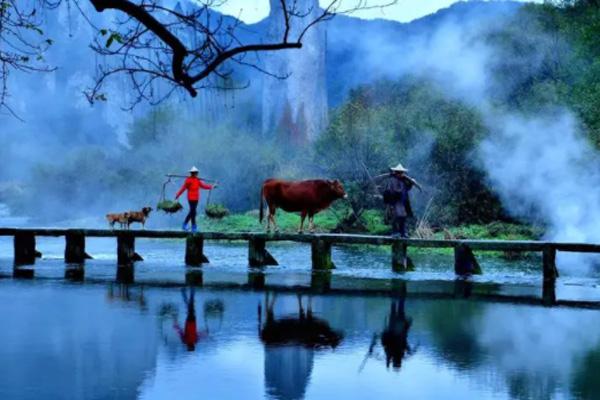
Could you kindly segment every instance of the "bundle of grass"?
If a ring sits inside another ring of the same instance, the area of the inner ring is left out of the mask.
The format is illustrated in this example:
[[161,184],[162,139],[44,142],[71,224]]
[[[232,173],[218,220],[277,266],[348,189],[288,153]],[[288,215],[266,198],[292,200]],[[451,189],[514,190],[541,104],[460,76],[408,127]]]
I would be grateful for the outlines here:
[[229,210],[224,206],[220,204],[211,204],[206,206],[205,213],[207,217],[214,219],[220,219],[228,215],[229,215]]
[[179,211],[183,209],[183,207],[179,201],[175,200],[163,200],[158,203],[157,208],[159,210],[161,210],[169,214],[177,213]]

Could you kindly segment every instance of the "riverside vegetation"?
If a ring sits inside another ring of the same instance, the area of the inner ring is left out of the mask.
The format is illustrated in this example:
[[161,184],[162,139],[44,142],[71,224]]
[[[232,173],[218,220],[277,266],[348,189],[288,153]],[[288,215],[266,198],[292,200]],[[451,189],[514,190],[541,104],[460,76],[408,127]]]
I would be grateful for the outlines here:
[[[425,218],[435,237],[451,236],[475,238],[536,239],[543,234],[543,223],[533,215],[525,221],[507,213],[473,155],[480,142],[491,134],[479,110],[445,91],[435,79],[407,74],[397,78],[369,83],[351,90],[345,102],[330,110],[330,125],[315,143],[292,147],[281,142],[277,131],[267,138],[239,122],[255,119],[254,111],[237,109],[216,128],[209,128],[198,118],[181,116],[176,108],[162,105],[144,116],[134,119],[127,134],[128,147],[108,150],[99,146],[87,146],[67,154],[60,165],[41,159],[30,175],[27,188],[0,189],[0,203],[6,203],[15,215],[34,209],[41,215],[63,218],[105,214],[107,204],[114,204],[116,196],[122,204],[155,203],[165,173],[182,169],[181,155],[198,148],[202,175],[219,180],[220,188],[213,193],[213,201],[224,204],[233,214],[221,219],[206,221],[205,230],[256,230],[260,228],[254,210],[258,207],[259,189],[263,179],[275,176],[288,179],[327,177],[341,179],[349,195],[351,212],[341,206],[317,215],[316,223],[323,231],[335,229],[342,218],[358,213],[360,225],[349,230],[379,234],[389,232],[382,215],[382,203],[372,178],[399,161],[409,165],[411,172],[426,188],[425,192],[412,191],[416,217]],[[600,8],[595,1],[572,1],[555,4],[529,4],[520,8],[509,24],[482,29],[478,39],[498,52],[489,68],[500,89],[493,96],[492,107],[526,114],[562,105],[574,111],[581,122],[581,132],[596,149],[600,148],[600,88],[597,78],[600,74]],[[286,231],[295,229],[299,217],[281,213],[281,225]],[[533,69],[521,61],[534,50],[539,66]],[[283,124],[277,128],[281,132],[294,128]],[[540,34],[553,40],[539,42]],[[63,207],[66,201],[73,206]]]

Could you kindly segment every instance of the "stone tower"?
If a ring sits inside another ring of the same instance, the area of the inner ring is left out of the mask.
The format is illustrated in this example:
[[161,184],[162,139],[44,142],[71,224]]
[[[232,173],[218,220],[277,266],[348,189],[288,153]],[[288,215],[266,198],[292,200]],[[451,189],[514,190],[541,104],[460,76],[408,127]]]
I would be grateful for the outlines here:
[[[282,50],[263,54],[264,67],[268,72],[281,76],[288,76],[283,80],[266,75],[263,80],[262,103],[262,129],[264,135],[277,136],[294,144],[303,144],[315,140],[328,123],[328,108],[326,78],[326,24],[322,23],[311,27],[303,39],[303,47],[299,49]],[[296,40],[306,25],[319,16],[322,11],[319,7],[318,0],[297,0],[296,4],[301,14],[307,14],[302,18],[292,17],[291,22],[289,40]],[[270,13],[267,20],[268,28],[266,41],[279,42],[283,37],[285,27],[280,0],[270,0]]]

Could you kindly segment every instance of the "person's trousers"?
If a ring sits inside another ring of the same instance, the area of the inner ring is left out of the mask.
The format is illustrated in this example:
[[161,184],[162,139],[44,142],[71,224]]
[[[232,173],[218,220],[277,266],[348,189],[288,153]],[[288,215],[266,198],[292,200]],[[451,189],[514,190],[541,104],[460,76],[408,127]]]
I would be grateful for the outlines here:
[[193,226],[196,226],[196,218],[198,202],[199,201],[189,200],[189,211],[183,223],[187,225],[191,220]]
[[398,235],[403,238],[407,238],[408,236],[406,230],[406,221],[407,217],[403,216],[394,216],[393,218],[392,229],[392,234],[394,235]]

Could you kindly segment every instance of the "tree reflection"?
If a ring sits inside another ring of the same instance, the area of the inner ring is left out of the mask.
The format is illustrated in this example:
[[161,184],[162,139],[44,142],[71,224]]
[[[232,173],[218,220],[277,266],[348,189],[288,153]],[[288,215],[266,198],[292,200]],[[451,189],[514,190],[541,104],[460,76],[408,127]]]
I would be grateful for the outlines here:
[[478,340],[476,324],[480,319],[484,312],[481,304],[462,300],[453,302],[430,302],[425,312],[425,321],[429,328],[436,353],[445,360],[460,369],[472,369],[479,365],[485,353]]

